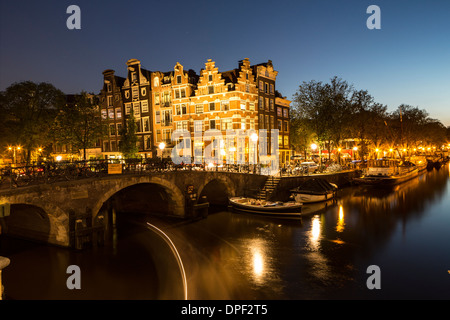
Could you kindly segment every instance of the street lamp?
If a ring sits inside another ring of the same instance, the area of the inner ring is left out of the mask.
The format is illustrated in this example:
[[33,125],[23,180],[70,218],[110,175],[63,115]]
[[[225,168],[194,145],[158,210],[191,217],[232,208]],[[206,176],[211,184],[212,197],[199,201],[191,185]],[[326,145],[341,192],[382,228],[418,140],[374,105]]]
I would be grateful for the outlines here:
[[161,162],[163,159],[163,150],[164,150],[166,145],[164,144],[166,143],[162,142],[159,144],[159,148],[161,151]]
[[353,149],[354,160],[356,160],[356,152],[358,151],[358,147],[356,146],[354,146]]

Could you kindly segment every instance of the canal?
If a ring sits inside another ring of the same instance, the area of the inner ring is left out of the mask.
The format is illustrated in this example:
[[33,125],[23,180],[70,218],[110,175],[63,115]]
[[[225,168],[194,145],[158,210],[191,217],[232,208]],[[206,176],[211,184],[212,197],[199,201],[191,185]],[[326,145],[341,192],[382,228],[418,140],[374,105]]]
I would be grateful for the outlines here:
[[[385,190],[354,186],[341,189],[336,201],[304,208],[302,220],[277,219],[247,214],[235,213],[222,209],[210,214],[207,218],[191,222],[167,219],[150,215],[118,213],[116,226],[108,244],[102,247],[76,251],[4,237],[0,238],[0,255],[11,258],[11,264],[2,272],[7,299],[185,299],[271,299],[450,299],[450,173],[448,164],[439,170],[435,169],[390,190]],[[81,289],[69,290],[66,285],[68,265],[80,266]],[[372,265],[379,266],[379,289],[369,289],[366,282],[372,275],[367,269]]]

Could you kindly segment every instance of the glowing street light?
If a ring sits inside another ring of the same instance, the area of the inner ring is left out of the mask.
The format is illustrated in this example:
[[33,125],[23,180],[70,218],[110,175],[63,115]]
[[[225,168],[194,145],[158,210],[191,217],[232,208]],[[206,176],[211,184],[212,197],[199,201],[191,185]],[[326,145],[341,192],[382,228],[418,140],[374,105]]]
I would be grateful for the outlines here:
[[166,143],[162,142],[159,144],[159,148],[161,151],[161,162],[163,159],[163,150],[164,150],[166,145],[164,144]]
[[257,146],[256,142],[258,141],[258,135],[256,133],[252,133],[250,137],[254,144],[254,157],[253,161],[256,166],[257,160]]

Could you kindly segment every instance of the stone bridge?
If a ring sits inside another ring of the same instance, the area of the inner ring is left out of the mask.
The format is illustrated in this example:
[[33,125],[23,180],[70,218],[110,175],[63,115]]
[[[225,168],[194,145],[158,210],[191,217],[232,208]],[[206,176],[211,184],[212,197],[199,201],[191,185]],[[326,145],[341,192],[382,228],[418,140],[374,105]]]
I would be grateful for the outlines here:
[[174,171],[170,172],[145,174],[114,175],[48,184],[41,184],[20,188],[0,190],[0,204],[7,207],[8,216],[0,220],[3,233],[30,238],[65,247],[79,247],[79,239],[84,236],[92,238],[92,234],[97,234],[99,241],[111,216],[107,212],[115,206],[126,207],[134,203],[143,206],[158,208],[163,214],[187,218],[192,218],[200,214],[197,209],[202,206],[201,202],[202,196],[206,196],[208,202],[222,202],[230,196],[244,195],[250,190],[256,190],[262,187],[267,179],[267,176],[231,172],[215,171]]

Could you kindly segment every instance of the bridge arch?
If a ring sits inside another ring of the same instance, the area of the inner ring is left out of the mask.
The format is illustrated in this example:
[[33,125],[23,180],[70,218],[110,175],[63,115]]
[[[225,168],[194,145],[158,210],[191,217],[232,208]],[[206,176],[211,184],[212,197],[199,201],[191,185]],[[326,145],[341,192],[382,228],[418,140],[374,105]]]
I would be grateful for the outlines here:
[[92,211],[94,219],[98,214],[102,206],[106,202],[121,191],[129,187],[135,186],[141,184],[154,184],[160,186],[167,191],[168,196],[170,197],[171,207],[173,210],[173,214],[180,217],[184,215],[184,195],[182,191],[175,185],[171,182],[167,180],[157,176],[144,176],[140,177],[135,177],[131,179],[119,179],[106,191],[102,195],[96,199],[96,201],[93,206]]
[[199,187],[198,192],[199,197],[203,195],[211,194],[214,190],[210,190],[213,188],[217,188],[216,193],[226,193],[226,195],[222,196],[219,194],[215,197],[219,200],[208,199],[208,201],[216,201],[220,204],[226,204],[226,202],[224,203],[224,197],[231,197],[236,195],[236,189],[235,182],[228,175],[222,174],[216,174],[212,174],[207,176],[207,177]]

